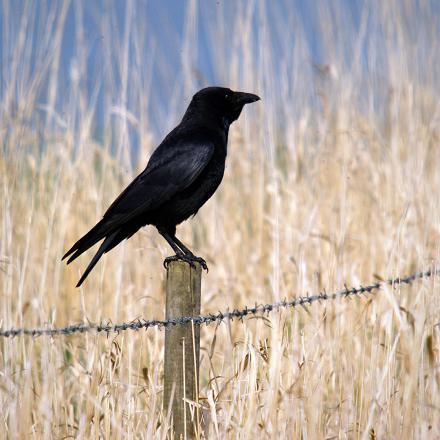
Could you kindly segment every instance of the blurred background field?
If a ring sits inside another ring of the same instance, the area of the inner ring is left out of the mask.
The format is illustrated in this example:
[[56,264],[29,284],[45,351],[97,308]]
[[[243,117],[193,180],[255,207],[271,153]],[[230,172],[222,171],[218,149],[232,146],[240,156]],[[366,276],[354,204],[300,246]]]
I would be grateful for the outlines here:
[[[179,227],[180,238],[208,261],[211,270],[203,277],[202,312],[213,312],[356,285],[439,265],[440,225],[440,105],[440,4],[436,1],[196,1],[1,1],[0,10],[0,323],[2,328],[163,318],[165,300],[163,259],[172,252],[153,228],[146,228],[104,257],[80,289],[73,288],[94,250],[67,267],[60,260],[65,250],[98,220],[112,200],[144,166],[157,143],[179,120],[193,93],[204,85],[222,85],[260,95],[263,101],[246,109],[238,122],[231,126],[227,167],[222,186],[196,217]],[[202,327],[201,400],[206,438],[372,438],[440,438],[440,290],[437,278],[406,287],[386,290],[369,297],[328,302],[305,309],[277,312],[263,318]],[[162,404],[164,331],[152,330],[111,335],[86,334],[67,337],[0,339],[0,438],[171,438]]]

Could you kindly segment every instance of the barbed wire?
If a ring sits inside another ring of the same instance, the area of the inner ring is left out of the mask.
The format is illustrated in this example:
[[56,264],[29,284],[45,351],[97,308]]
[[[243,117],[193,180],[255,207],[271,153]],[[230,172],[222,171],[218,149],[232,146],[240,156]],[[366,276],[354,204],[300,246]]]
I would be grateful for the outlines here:
[[227,319],[231,320],[235,318],[242,319],[250,315],[262,315],[278,310],[288,308],[304,307],[313,303],[355,296],[371,294],[387,285],[394,287],[400,285],[409,285],[417,280],[440,275],[440,269],[431,269],[426,271],[417,272],[405,277],[397,277],[363,286],[349,288],[346,286],[341,290],[331,293],[323,292],[309,296],[298,297],[290,301],[284,300],[269,304],[263,304],[245,308],[205,315],[185,316],[162,320],[150,320],[138,319],[134,321],[115,324],[76,324],[55,328],[13,328],[6,330],[0,330],[0,337],[10,338],[25,335],[34,336],[45,336],[68,335],[94,331],[108,333],[118,333],[122,331],[146,329],[153,327],[165,327],[188,324],[192,322],[196,325],[209,324],[213,322],[220,322]]

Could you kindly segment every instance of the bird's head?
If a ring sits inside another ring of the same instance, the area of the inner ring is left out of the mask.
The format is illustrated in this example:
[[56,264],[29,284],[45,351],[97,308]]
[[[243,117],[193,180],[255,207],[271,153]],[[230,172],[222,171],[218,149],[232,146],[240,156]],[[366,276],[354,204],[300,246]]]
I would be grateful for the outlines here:
[[191,104],[204,111],[225,118],[230,124],[239,117],[244,105],[258,101],[261,98],[254,94],[233,91],[228,88],[218,87],[209,87],[202,89],[194,95]]

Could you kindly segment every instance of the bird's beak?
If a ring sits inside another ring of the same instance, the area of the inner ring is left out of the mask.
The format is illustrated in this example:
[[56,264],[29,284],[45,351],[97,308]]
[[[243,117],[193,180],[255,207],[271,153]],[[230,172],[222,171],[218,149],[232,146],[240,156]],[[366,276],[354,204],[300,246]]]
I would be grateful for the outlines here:
[[241,92],[235,92],[236,102],[241,105],[243,105],[255,102],[260,100],[260,97],[254,94]]

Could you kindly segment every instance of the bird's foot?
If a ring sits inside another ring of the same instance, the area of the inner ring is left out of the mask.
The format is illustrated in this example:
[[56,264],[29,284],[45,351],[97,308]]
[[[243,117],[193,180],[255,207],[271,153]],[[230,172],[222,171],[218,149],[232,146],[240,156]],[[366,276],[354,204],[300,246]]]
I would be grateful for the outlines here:
[[190,262],[188,263],[192,265],[195,263],[193,262],[198,262],[201,266],[203,270],[206,270],[206,272],[210,272],[209,271],[206,261],[201,257],[195,256],[196,255],[192,255],[190,256],[185,256],[190,259],[188,260],[184,260]]
[[177,255],[166,257],[163,264],[166,269],[167,269],[170,262],[175,261],[183,261],[188,263],[191,267],[196,268],[195,264],[196,262],[200,264],[202,268],[208,272],[209,270],[206,262],[203,258],[193,255],[183,254],[181,255]]

